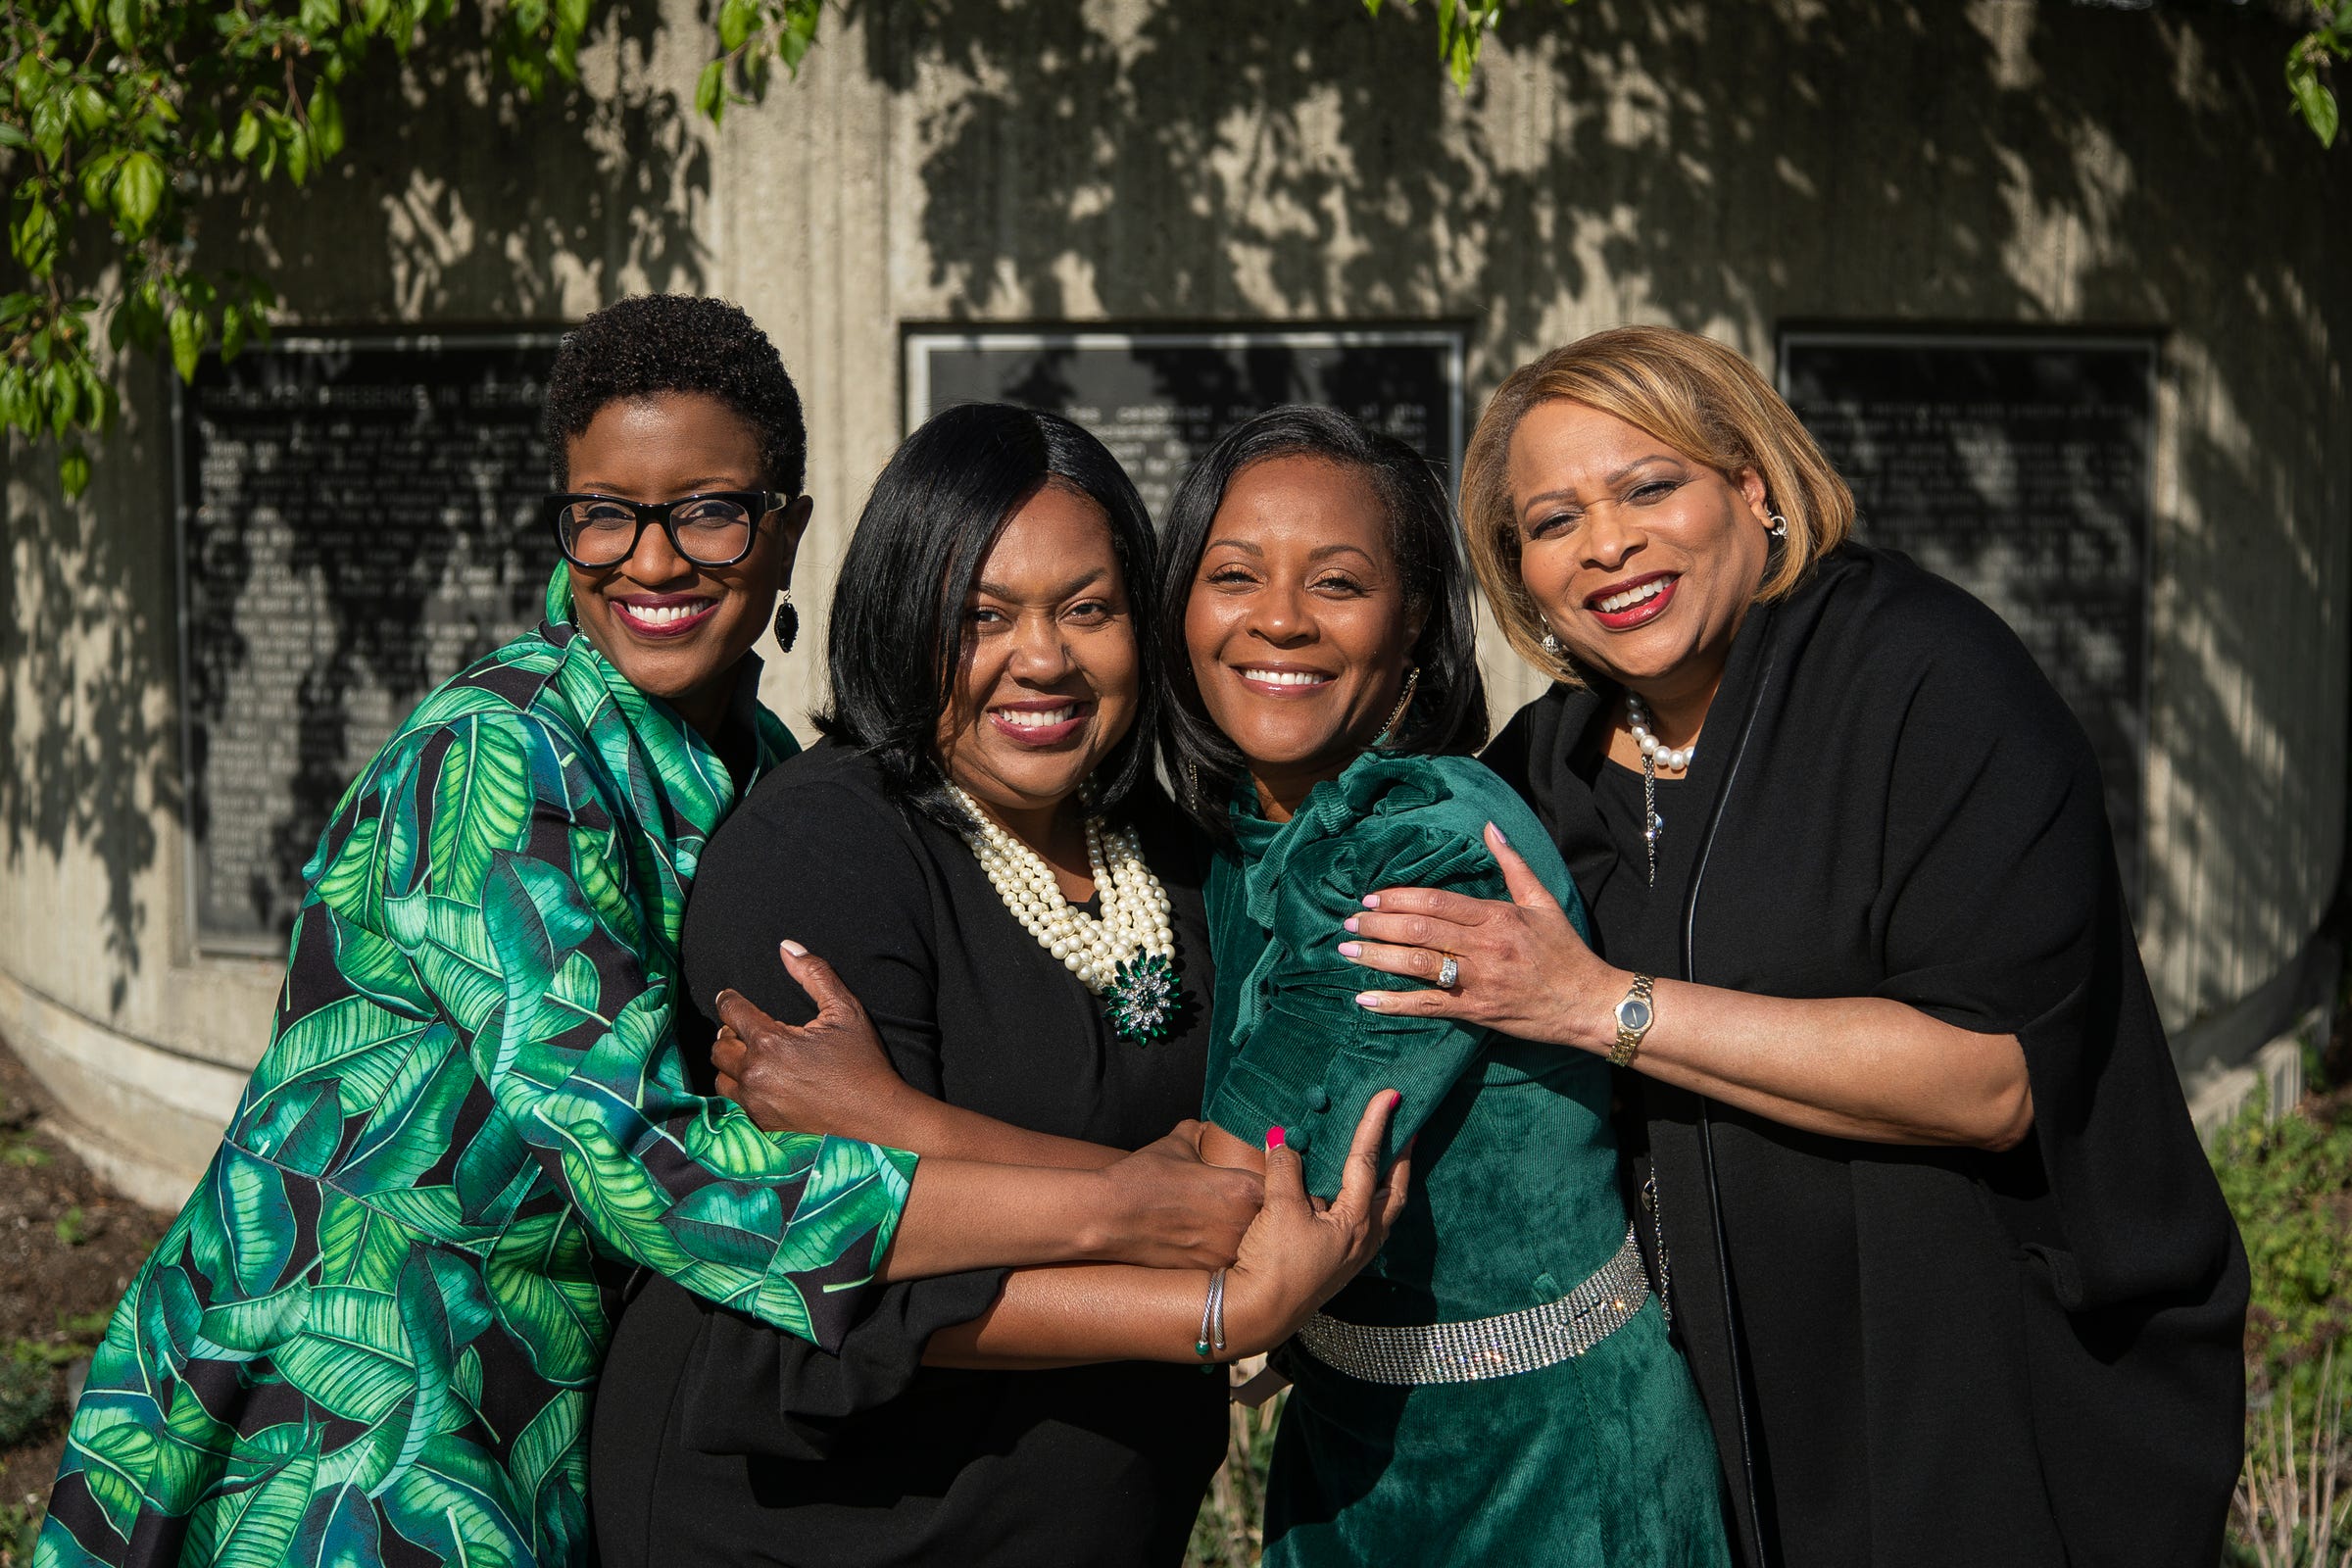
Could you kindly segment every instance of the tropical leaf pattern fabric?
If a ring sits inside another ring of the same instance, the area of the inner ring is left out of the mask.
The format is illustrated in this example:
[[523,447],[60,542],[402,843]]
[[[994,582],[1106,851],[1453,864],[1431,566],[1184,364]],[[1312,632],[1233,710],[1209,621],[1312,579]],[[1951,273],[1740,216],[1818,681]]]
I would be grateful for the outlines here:
[[[688,1090],[671,1034],[682,905],[705,843],[736,796],[719,755],[665,708],[630,686],[571,622],[567,580],[557,572],[546,621],[430,694],[348,791],[310,864],[272,1036],[208,1173],[114,1313],[72,1425],[36,1564],[197,1563],[234,1567],[586,1563],[585,1425],[618,1282],[645,1267],[792,1334],[836,1348],[896,1228],[915,1163],[911,1155],[837,1139],[761,1134],[738,1108]],[[757,710],[761,766],[794,750],[781,724]]]

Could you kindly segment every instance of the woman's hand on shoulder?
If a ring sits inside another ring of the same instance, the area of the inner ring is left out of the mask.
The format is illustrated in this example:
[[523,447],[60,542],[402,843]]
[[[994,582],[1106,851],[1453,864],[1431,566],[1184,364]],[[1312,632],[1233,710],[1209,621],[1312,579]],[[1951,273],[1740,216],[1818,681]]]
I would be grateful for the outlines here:
[[1334,1295],[1378,1254],[1409,1193],[1409,1148],[1383,1176],[1376,1159],[1400,1097],[1391,1089],[1373,1095],[1359,1122],[1345,1165],[1340,1193],[1329,1203],[1305,1192],[1301,1157],[1276,1133],[1269,1133],[1260,1214],[1242,1239],[1240,1254],[1226,1278],[1226,1359],[1269,1351],[1291,1337]]
[[718,994],[716,1008],[722,1027],[710,1051],[718,1094],[739,1103],[762,1131],[823,1134],[906,1148],[908,1122],[932,1102],[899,1078],[865,1010],[832,966],[789,940],[778,948],[785,968],[818,1005],[817,1013],[806,1026],[785,1025],[731,989]]
[[[1610,1010],[1627,989],[1628,979],[1596,956],[1542,881],[1491,822],[1485,835],[1513,898],[1506,903],[1424,888],[1385,888],[1365,899],[1365,910],[1348,919],[1339,952],[1361,966],[1421,981],[1429,990],[1370,990],[1358,997],[1358,1004],[1382,1013],[1455,1019],[1522,1039],[1604,1052],[1614,1038]],[[1439,988],[1447,958],[1456,965],[1452,986]]]

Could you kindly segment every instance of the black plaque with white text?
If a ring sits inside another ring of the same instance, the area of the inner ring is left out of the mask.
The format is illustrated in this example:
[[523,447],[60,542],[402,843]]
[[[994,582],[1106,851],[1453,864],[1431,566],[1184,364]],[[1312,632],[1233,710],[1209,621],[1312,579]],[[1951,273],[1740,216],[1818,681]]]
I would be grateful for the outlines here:
[[1062,414],[1096,433],[1125,467],[1156,522],[1185,466],[1235,424],[1276,404],[1308,403],[1337,408],[1418,448],[1451,483],[1462,444],[1464,329],[1443,326],[1225,327],[1196,331],[1102,328],[1049,330],[914,328],[905,336],[907,427],[957,402],[1007,401]]
[[1962,335],[1789,329],[1781,334],[1781,389],[1855,492],[1864,541],[1900,550],[1984,600],[2015,629],[2083,725],[2100,762],[2126,886],[2137,896],[2142,858],[2148,574],[2156,343],[2149,336]]
[[200,949],[282,954],[307,861],[339,796],[382,740],[431,687],[537,619],[555,553],[537,521],[549,468],[538,427],[544,382],[558,340],[552,334],[283,340],[226,363],[209,357],[177,401],[185,748],[194,927]]

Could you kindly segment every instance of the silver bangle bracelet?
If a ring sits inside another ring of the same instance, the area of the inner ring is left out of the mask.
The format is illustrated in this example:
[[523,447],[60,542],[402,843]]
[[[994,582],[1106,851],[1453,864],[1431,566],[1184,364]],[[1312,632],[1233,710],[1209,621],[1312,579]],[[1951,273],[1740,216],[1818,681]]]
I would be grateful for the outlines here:
[[1227,1269],[1219,1267],[1210,1274],[1200,1332],[1195,1347],[1196,1354],[1205,1361],[1223,1353],[1226,1344],[1223,1310],[1223,1296]]

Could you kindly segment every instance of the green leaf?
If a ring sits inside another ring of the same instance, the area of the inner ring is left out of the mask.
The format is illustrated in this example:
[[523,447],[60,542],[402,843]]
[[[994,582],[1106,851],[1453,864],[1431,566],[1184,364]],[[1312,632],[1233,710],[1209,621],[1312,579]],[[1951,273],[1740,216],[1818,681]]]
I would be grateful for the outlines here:
[[694,99],[696,108],[715,124],[720,121],[724,109],[725,92],[723,60],[712,60],[706,65],[698,78]]
[[529,1568],[538,1560],[530,1543],[517,1533],[509,1518],[510,1482],[505,1472],[477,1448],[454,1433],[429,1440],[418,1461],[394,1475],[378,1500],[398,1533],[443,1562],[474,1568]]
[[220,1302],[206,1308],[197,1331],[216,1356],[222,1350],[244,1355],[261,1355],[285,1340],[301,1323],[313,1290],[307,1281],[299,1280],[285,1289],[255,1298]]
[[17,259],[35,277],[48,277],[54,263],[57,233],[56,219],[47,204],[36,198],[25,203],[12,229],[12,250]]
[[322,81],[315,90],[307,111],[318,160],[323,163],[338,157],[344,146],[344,125],[338,97]]
[[239,116],[230,149],[232,156],[241,162],[249,159],[261,140],[263,124],[250,109],[246,109]]
[[[309,1500],[317,1458],[308,1452],[255,1466],[246,1460],[242,1444],[221,1484],[206,1495],[192,1517],[183,1549],[187,1559],[221,1568],[285,1568],[284,1559]],[[300,1431],[301,1422],[279,1424]]]
[[724,0],[718,13],[717,27],[721,49],[731,54],[740,49],[759,21],[760,0]]
[[695,1256],[753,1273],[761,1272],[775,1251],[773,1238],[782,1232],[782,1213],[776,1191],[772,1187],[717,1182],[699,1187],[672,1207],[664,1223]]
[[2297,110],[2324,146],[2332,147],[2339,128],[2339,109],[2334,93],[2321,80],[2317,68],[2299,51],[2289,60],[2286,77]]
[[470,717],[457,727],[434,779],[432,815],[427,848],[434,893],[479,904],[496,853],[520,851],[526,844],[533,806],[528,744],[514,726],[485,715]]
[[335,1416],[371,1425],[381,1421],[415,1392],[415,1368],[397,1301],[387,1293],[341,1286],[317,1287],[301,1332],[275,1348],[273,1360],[288,1382]]
[[301,125],[288,119],[283,123],[279,149],[285,163],[289,178],[298,186],[304,182],[311,168],[313,149],[310,135]]
[[183,382],[192,382],[197,370],[205,336],[204,324],[201,317],[183,305],[174,305],[167,322],[173,366]]
[[546,1402],[515,1439],[509,1453],[509,1466],[522,1499],[535,1500],[545,1483],[568,1461],[577,1457],[586,1406],[581,1398],[558,1396]]
[[95,135],[104,128],[112,118],[112,108],[105,96],[94,86],[85,82],[76,85],[70,94],[70,113],[73,124],[85,135]]
[[163,164],[153,154],[140,150],[123,156],[112,192],[113,208],[125,236],[134,239],[146,233],[157,216],[167,185],[167,175]]
[[74,444],[65,449],[59,457],[59,478],[62,491],[69,500],[78,498],[88,487],[92,473],[90,457],[80,445]]
[[605,1323],[601,1299],[590,1273],[590,1250],[586,1233],[568,1212],[543,1213],[510,1225],[498,1238],[484,1262],[483,1278],[500,1324],[523,1349],[540,1378],[562,1387],[585,1388],[593,1381],[600,1361]]
[[211,1196],[233,1275],[245,1294],[254,1297],[275,1287],[292,1253],[297,1229],[281,1173],[229,1143],[216,1155]]

